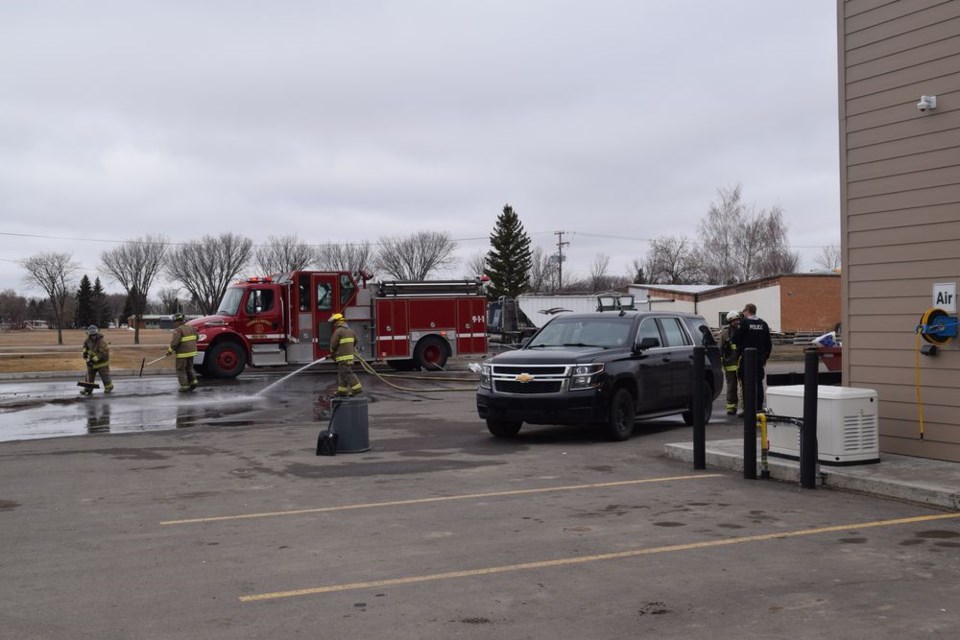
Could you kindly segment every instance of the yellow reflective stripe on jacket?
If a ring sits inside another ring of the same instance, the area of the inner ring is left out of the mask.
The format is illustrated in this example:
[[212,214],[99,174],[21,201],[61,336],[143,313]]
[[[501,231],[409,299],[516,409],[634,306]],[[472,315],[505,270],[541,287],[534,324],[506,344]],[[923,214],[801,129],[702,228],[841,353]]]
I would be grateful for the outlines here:
[[195,350],[191,352],[179,353],[176,354],[177,359],[190,358],[194,357],[199,353]]
[[337,362],[352,362],[354,358],[353,354],[349,354],[347,355],[339,356],[335,358],[336,363]]
[[108,360],[96,363],[91,365],[93,369],[99,369],[110,365]]
[[183,342],[192,341],[196,341],[197,339],[197,335],[185,335],[180,338],[181,343]]
[[732,365],[727,365],[723,367],[725,371],[737,371],[739,367],[738,367],[737,363]]
[[346,344],[350,343],[351,344],[355,342],[355,338],[351,337],[342,337],[339,342],[341,344]]

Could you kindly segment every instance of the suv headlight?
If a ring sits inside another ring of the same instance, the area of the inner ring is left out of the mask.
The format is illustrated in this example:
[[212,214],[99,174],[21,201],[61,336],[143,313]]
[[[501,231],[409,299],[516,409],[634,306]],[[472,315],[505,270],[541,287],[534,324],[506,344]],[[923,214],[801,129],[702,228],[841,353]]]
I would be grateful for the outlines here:
[[491,365],[482,363],[480,366],[480,378],[479,387],[487,389],[491,389]]
[[599,379],[604,370],[604,363],[593,363],[595,364],[578,365],[574,366],[570,386],[570,390],[577,390],[593,388],[599,385]]

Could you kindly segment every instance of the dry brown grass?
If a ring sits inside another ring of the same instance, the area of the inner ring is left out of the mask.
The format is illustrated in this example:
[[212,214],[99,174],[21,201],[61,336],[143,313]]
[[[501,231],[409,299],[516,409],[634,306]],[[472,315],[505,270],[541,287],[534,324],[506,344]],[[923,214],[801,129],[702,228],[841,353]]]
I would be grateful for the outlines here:
[[[86,335],[84,330],[63,330],[63,345],[57,345],[57,332],[53,330],[37,330],[33,331],[0,331],[0,373],[45,372],[66,372],[75,371],[79,374],[85,371],[85,364],[80,354]],[[140,331],[140,345],[134,345],[134,332],[126,329],[106,329],[102,331],[111,347],[111,369],[139,369],[143,358],[149,361],[164,354],[170,339],[170,330],[145,329]],[[172,368],[172,364],[161,361],[150,368],[166,366]]]
[[[47,372],[85,372],[85,366],[80,353],[85,336],[84,330],[63,330],[64,345],[57,345],[57,332],[53,330],[0,332],[0,373]],[[149,361],[164,354],[170,339],[170,330],[146,329],[140,331],[140,345],[133,344],[134,332],[126,329],[106,329],[104,334],[111,346],[111,369],[139,369],[142,359]],[[771,361],[803,361],[803,352],[807,345],[775,345]],[[151,369],[167,367],[172,369],[173,365],[170,361],[162,361],[152,365]]]

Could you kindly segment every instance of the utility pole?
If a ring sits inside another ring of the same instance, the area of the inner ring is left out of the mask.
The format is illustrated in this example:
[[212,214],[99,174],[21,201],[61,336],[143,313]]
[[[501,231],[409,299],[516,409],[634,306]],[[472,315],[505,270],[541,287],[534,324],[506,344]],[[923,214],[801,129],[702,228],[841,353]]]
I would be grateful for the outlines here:
[[555,231],[554,234],[558,236],[557,246],[558,248],[558,292],[562,292],[562,274],[563,252],[563,247],[571,243],[563,241],[563,235],[567,232],[563,231]]

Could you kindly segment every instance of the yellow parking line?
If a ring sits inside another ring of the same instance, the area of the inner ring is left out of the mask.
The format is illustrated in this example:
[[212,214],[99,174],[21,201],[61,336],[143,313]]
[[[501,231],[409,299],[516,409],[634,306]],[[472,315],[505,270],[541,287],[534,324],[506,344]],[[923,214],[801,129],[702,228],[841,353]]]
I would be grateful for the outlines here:
[[449,501],[522,495],[623,486],[651,483],[684,480],[692,480],[718,477],[722,474],[698,474],[692,475],[677,476],[576,485],[469,494],[403,500],[383,502],[279,511],[176,520],[161,521],[160,525],[175,525],[204,523],[234,520],[330,512],[431,503]]
[[603,554],[515,564],[451,572],[309,588],[239,596],[240,602],[250,602],[364,589],[384,587],[520,571],[573,565],[606,560],[628,558],[663,553],[701,549],[777,539],[781,539],[857,529],[898,525],[960,518],[960,512],[841,525],[740,537],[709,541],[665,546]]

